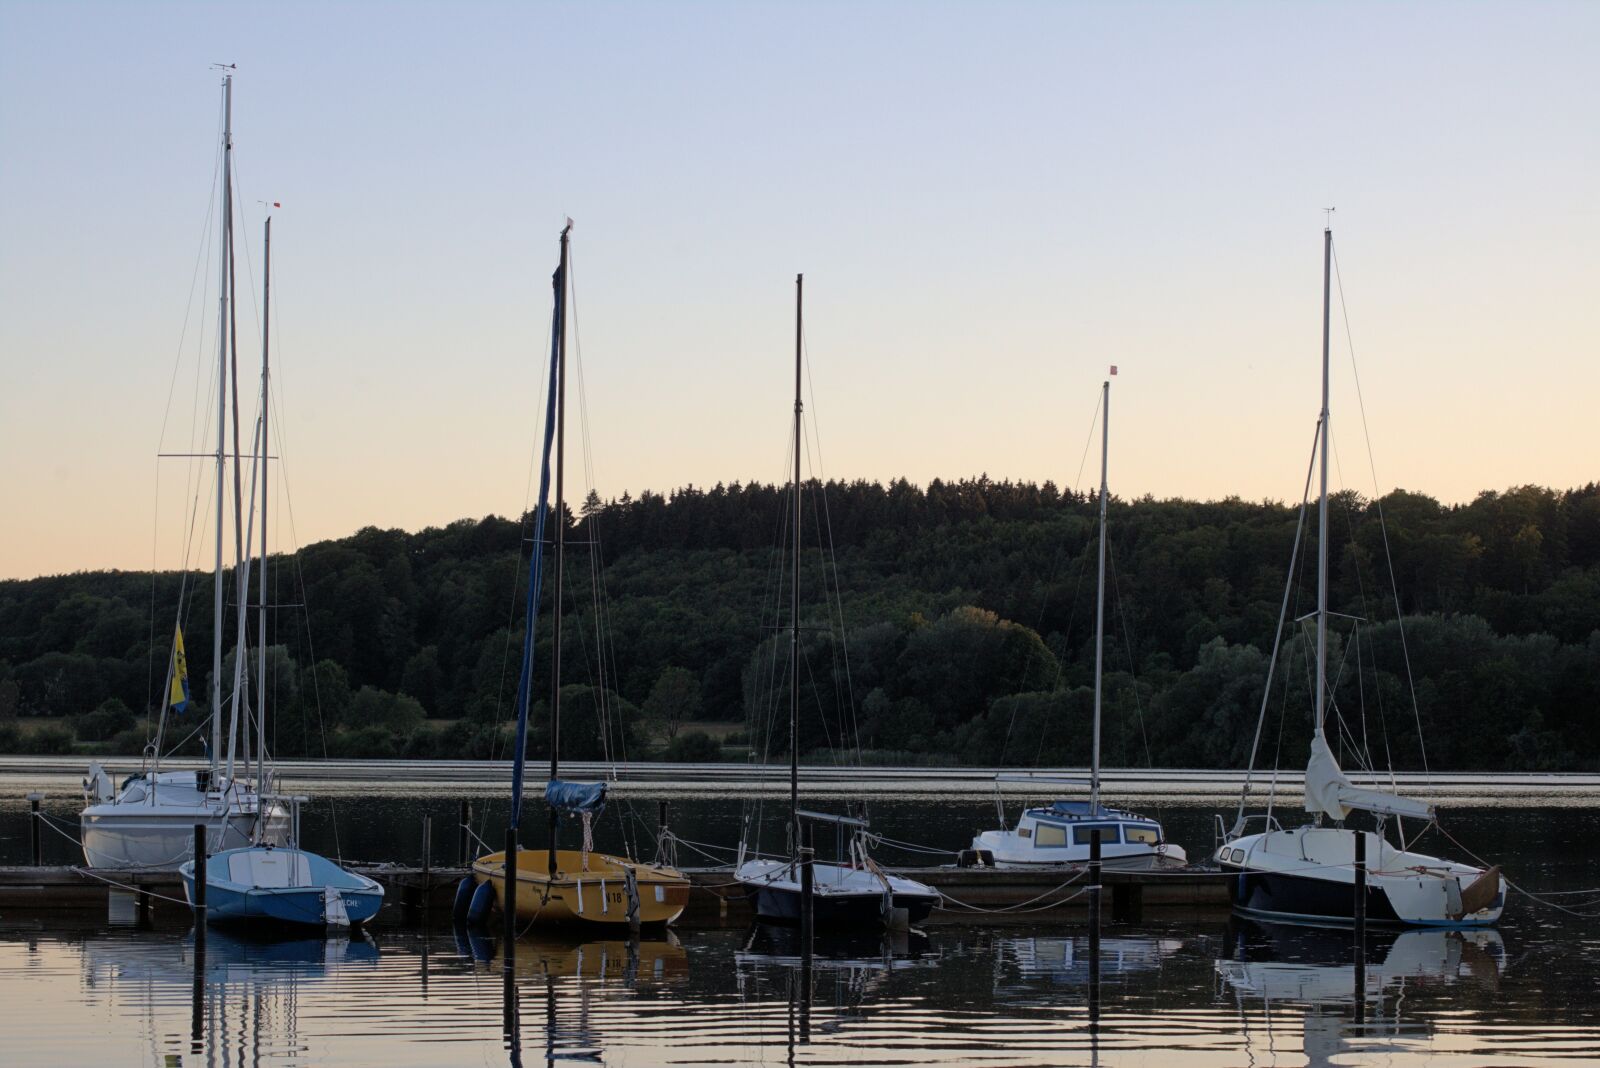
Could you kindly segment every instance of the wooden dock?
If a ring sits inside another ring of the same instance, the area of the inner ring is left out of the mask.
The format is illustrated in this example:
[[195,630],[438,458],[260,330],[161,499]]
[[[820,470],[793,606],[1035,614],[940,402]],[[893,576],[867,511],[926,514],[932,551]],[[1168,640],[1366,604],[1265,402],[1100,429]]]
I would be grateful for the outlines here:
[[[948,900],[927,921],[936,924],[1019,924],[1083,920],[1088,910],[1087,873],[1070,868],[1029,871],[939,867],[894,871],[938,889]],[[98,871],[82,867],[0,867],[0,914],[131,909],[137,918],[188,910],[177,872]],[[1214,918],[1228,909],[1227,876],[1220,872],[1188,870],[1102,873],[1102,906],[1112,921],[1135,921],[1155,915],[1173,920]],[[459,880],[467,874],[461,867],[423,868],[394,865],[354,866],[350,869],[377,880],[387,892],[384,922],[423,924],[448,920]],[[695,888],[679,925],[686,927],[744,926],[754,918],[730,867],[685,869]]]

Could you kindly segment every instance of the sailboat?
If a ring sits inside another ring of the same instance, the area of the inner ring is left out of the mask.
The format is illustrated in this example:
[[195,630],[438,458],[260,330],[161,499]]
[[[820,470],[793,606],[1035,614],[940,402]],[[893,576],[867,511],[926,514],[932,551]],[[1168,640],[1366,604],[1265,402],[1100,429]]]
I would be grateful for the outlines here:
[[[1023,809],[1015,828],[984,831],[973,839],[972,848],[996,867],[1012,868],[1089,863],[1094,837],[1099,836],[1102,864],[1107,869],[1144,870],[1165,864],[1180,866],[1188,862],[1183,848],[1167,841],[1160,821],[1134,812],[1103,806],[1100,796],[1100,776],[1105,590],[1107,543],[1109,412],[1109,377],[1102,385],[1102,474],[1099,496],[1099,567],[1096,620],[1092,752],[1088,800],[1056,800],[1049,807]],[[1025,776],[1023,781],[1047,781]]]
[[868,856],[865,820],[800,810],[798,791],[798,737],[800,658],[799,585],[800,567],[803,310],[803,276],[796,275],[796,329],[791,554],[790,687],[789,718],[790,762],[790,856],[786,859],[756,857],[745,860],[743,841],[735,874],[760,919],[784,923],[801,923],[805,899],[801,867],[802,821],[831,823],[850,834],[849,863],[812,863],[811,909],[815,925],[820,928],[880,924],[914,924],[926,918],[940,899],[937,891],[919,882],[887,873]]
[[[515,917],[529,924],[620,927],[667,924],[676,919],[687,905],[690,888],[688,878],[674,868],[595,852],[589,846],[591,820],[603,811],[607,784],[562,781],[559,776],[562,588],[565,541],[564,504],[564,444],[569,245],[571,220],[560,233],[560,261],[553,278],[554,312],[540,487],[527,598],[521,672],[516,700],[517,722],[509,835],[512,848],[480,857],[471,868],[478,895],[487,889],[503,911],[507,903],[509,866]],[[550,774],[544,794],[549,812],[550,849],[528,850],[515,846],[522,806],[537,611],[541,588],[546,515],[554,515]],[[577,816],[585,826],[581,850],[558,849],[559,825],[562,816]],[[488,910],[486,897],[474,897],[469,915],[479,918]],[[555,501],[548,509],[552,447],[555,452]]]
[[[1305,807],[1313,822],[1285,830],[1270,813],[1250,819],[1262,821],[1263,830],[1248,834],[1242,796],[1238,818],[1214,856],[1224,870],[1238,873],[1229,883],[1233,904],[1239,911],[1274,918],[1352,923],[1356,915],[1356,865],[1359,850],[1366,865],[1364,915],[1370,922],[1422,926],[1482,926],[1496,923],[1504,907],[1507,887],[1498,867],[1482,868],[1394,847],[1383,834],[1387,818],[1434,821],[1433,806],[1389,793],[1354,786],[1342,771],[1325,737],[1324,723],[1334,700],[1327,674],[1329,520],[1328,465],[1330,431],[1329,394],[1329,341],[1332,229],[1325,229],[1322,340],[1322,400],[1317,433],[1319,454],[1317,630],[1313,733],[1305,779]],[[1376,817],[1377,829],[1371,832],[1342,826],[1352,811],[1364,811]],[[1324,826],[1325,817],[1337,825]]]
[[[207,766],[197,770],[162,770],[162,739],[169,714],[181,714],[188,703],[187,670],[180,629],[176,631],[163,692],[163,709],[155,742],[147,750],[146,766],[117,785],[98,762],[91,764],[84,788],[86,806],[80,814],[81,843],[89,867],[128,869],[173,869],[192,856],[195,824],[206,825],[208,851],[257,843],[283,843],[291,829],[289,808],[271,795],[272,771],[264,756],[265,733],[258,730],[255,775],[251,780],[247,683],[242,676],[246,655],[246,625],[251,574],[245,540],[238,449],[238,412],[234,412],[234,516],[237,532],[234,571],[238,606],[234,676],[224,762],[223,681],[225,485],[226,479],[230,350],[237,364],[237,333],[231,320],[234,270],[231,108],[232,74],[223,80],[222,193],[218,358],[217,445],[215,455],[216,512],[210,729]],[[263,521],[262,540],[265,546],[265,460],[262,464]],[[243,761],[235,763],[242,730]],[[265,625],[263,612],[261,654],[265,654]],[[258,681],[265,699],[264,671]]]
[[[336,928],[358,925],[376,914],[383,902],[384,888],[373,879],[345,870],[332,860],[296,847],[282,848],[271,840],[215,852],[206,865],[206,923],[265,923]],[[264,533],[267,519],[266,464],[268,455],[269,341],[271,314],[271,216],[264,224],[263,318],[261,400],[262,414],[258,436],[261,488],[261,522]],[[264,726],[266,701],[266,614],[260,612],[258,730]],[[196,862],[190,859],[178,868],[188,901],[196,902]],[[287,798],[292,807],[294,838],[298,839],[298,807],[303,798]],[[263,535],[260,560],[261,573],[264,577],[268,550]],[[265,761],[265,734],[258,738],[258,759]]]

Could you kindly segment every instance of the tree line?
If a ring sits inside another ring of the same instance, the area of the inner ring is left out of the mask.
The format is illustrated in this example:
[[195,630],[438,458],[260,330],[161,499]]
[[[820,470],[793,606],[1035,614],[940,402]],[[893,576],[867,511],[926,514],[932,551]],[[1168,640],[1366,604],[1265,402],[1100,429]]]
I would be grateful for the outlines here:
[[[1087,762],[1092,698],[1097,500],[1055,486],[977,478],[917,486],[905,481],[808,483],[802,507],[800,746],[808,759],[839,758],[859,744],[869,758],[911,763],[1078,764]],[[1336,713],[1332,734],[1346,766],[1512,769],[1600,768],[1600,485],[1563,491],[1524,485],[1452,506],[1403,489],[1374,501],[1346,491],[1331,500],[1330,573]],[[567,757],[787,758],[788,661],[787,488],[738,483],[586,501],[563,516],[568,544],[564,587],[561,746]],[[278,755],[504,756],[518,672],[532,520],[488,517],[410,533],[369,528],[269,563],[269,729]],[[1266,674],[1296,534],[1298,506],[1272,501],[1111,500],[1104,684],[1106,762],[1127,765],[1241,767],[1265,708],[1264,759],[1299,764],[1309,730],[1310,668],[1303,615],[1315,605],[1315,522],[1307,522],[1271,692]],[[88,572],[0,583],[0,750],[137,752],[159,703],[180,596],[194,703],[167,733],[180,740],[207,716],[212,584],[209,574]],[[532,753],[548,747],[552,630],[546,603],[536,633]]]

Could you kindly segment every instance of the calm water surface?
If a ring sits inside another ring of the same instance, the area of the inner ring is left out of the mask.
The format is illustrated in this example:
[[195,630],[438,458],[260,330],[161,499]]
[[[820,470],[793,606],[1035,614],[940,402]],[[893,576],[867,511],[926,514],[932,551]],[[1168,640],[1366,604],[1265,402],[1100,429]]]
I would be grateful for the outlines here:
[[[930,926],[925,933],[823,942],[808,977],[789,933],[765,929],[682,930],[630,950],[625,942],[524,939],[516,945],[507,995],[504,947],[442,926],[420,930],[382,923],[362,940],[254,942],[212,930],[202,953],[180,913],[144,930],[85,915],[0,913],[0,1064],[90,1065],[773,1064],[929,1064],[1029,1065],[1578,1064],[1600,1061],[1600,919],[1577,918],[1516,898],[1496,931],[1371,933],[1358,970],[1349,933],[1248,923],[1218,914],[1104,927],[1099,984],[1093,983],[1082,925]],[[1444,826],[1467,847],[1502,862],[1513,879],[1535,890],[1600,887],[1600,810],[1579,807],[1448,809]],[[423,815],[433,815],[436,859],[451,857],[457,798],[390,787],[339,790],[307,815],[307,846],[363,859],[417,859]],[[912,798],[874,806],[874,826],[890,837],[946,849],[994,822],[993,806]],[[737,838],[739,805],[710,799],[673,805],[678,833],[715,851]],[[18,863],[26,856],[26,820],[15,783],[0,798],[0,861]],[[1167,808],[1169,833],[1196,854],[1209,851],[1213,805]],[[648,842],[655,828],[655,805],[613,805],[600,844],[633,834]],[[505,813],[476,802],[486,835],[497,835]],[[57,794],[46,809],[70,822],[77,802]],[[71,843],[60,837],[48,860],[71,861]],[[906,864],[914,855],[883,848],[883,859]]]

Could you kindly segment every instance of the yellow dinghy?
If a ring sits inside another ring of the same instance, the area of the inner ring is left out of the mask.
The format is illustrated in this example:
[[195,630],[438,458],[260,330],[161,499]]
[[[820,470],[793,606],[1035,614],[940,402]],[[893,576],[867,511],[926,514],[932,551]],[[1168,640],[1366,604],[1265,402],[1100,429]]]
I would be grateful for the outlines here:
[[[517,851],[515,909],[518,922],[543,925],[590,924],[629,926],[630,873],[637,897],[638,919],[641,925],[671,924],[687,907],[691,883],[681,872],[664,866],[632,861],[609,855],[557,849],[555,879],[549,876],[549,850],[521,849]],[[505,908],[505,851],[481,856],[473,865],[473,878],[480,884],[491,883],[498,906]]]

